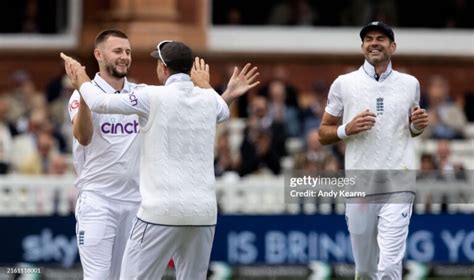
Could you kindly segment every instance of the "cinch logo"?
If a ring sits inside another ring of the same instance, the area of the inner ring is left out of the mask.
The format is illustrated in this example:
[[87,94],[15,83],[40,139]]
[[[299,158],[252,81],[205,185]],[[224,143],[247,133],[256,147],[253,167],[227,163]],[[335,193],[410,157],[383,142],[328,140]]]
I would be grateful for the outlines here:
[[135,119],[133,122],[125,123],[126,124],[118,123],[112,123],[106,122],[101,125],[101,131],[105,134],[131,134],[138,133],[139,131],[139,124]]

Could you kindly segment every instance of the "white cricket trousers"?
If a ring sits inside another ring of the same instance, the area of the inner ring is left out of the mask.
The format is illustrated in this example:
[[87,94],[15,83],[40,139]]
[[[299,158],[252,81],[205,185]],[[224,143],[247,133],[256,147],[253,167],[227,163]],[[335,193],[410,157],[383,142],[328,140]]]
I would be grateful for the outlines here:
[[392,195],[395,199],[386,203],[376,202],[346,203],[346,219],[351,239],[353,255],[355,263],[356,275],[355,279],[364,279],[402,280],[402,261],[405,254],[409,223],[411,217],[414,194],[410,193],[398,193]]
[[207,275],[215,228],[215,226],[172,226],[160,225],[148,223],[137,218],[134,223],[126,248],[122,264],[121,280],[150,280],[161,279],[165,271],[170,259],[173,259],[175,266],[177,280],[205,280]]
[[84,191],[79,196],[77,201],[75,214],[77,222],[76,227],[77,240],[81,262],[83,270],[84,280],[103,280],[108,279],[115,280],[120,278],[120,272],[122,259],[126,244],[133,222],[134,217],[138,211],[139,203],[118,201],[109,199],[95,193]]

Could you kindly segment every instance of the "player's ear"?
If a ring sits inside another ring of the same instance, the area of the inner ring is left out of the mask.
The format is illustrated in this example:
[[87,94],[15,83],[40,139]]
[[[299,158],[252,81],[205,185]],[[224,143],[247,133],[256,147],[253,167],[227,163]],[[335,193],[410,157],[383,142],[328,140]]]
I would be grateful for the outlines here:
[[396,49],[397,46],[395,41],[392,41],[390,45],[390,49],[392,54],[395,53]]
[[95,48],[94,51],[94,55],[95,59],[99,62],[101,62],[102,58],[102,56],[101,51],[97,48]]

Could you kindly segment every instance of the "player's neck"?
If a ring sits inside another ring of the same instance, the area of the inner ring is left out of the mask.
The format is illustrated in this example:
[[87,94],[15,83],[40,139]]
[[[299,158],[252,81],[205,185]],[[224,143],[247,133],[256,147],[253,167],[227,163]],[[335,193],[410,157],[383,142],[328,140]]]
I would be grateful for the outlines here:
[[117,78],[110,75],[106,72],[100,71],[99,74],[112,88],[118,91],[120,91],[122,90],[124,86],[125,78]]
[[390,62],[391,61],[385,61],[387,62],[382,62],[375,65],[374,64],[375,73],[380,76],[381,75],[386,72],[387,69]]

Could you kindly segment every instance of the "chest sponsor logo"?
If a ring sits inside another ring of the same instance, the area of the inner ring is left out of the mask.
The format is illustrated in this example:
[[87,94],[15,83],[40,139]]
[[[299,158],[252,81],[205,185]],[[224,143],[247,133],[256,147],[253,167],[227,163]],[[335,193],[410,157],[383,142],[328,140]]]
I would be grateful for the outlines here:
[[135,119],[133,122],[123,123],[119,122],[113,123],[109,122],[105,122],[100,126],[101,128],[102,133],[107,134],[117,135],[130,134],[135,134],[139,133],[139,124]]

